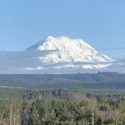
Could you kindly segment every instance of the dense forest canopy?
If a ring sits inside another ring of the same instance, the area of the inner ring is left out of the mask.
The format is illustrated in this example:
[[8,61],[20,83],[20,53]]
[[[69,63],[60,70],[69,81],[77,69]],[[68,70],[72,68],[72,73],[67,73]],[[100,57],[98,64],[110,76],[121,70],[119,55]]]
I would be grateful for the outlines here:
[[[100,91],[102,90],[86,90],[88,91],[81,89],[43,89],[41,90],[35,89],[11,88],[0,88],[0,125],[124,125],[125,123],[125,92],[121,90],[117,91],[107,90]],[[105,92],[107,91],[107,94],[100,92]]]
[[9,75],[0,75],[0,125],[125,125],[125,90],[124,92],[125,85],[125,74],[113,73],[105,73],[99,72],[101,73],[81,74],[64,74],[60,75],[38,74],[27,75],[23,74],[17,75],[13,74],[13,75],[7,74]]

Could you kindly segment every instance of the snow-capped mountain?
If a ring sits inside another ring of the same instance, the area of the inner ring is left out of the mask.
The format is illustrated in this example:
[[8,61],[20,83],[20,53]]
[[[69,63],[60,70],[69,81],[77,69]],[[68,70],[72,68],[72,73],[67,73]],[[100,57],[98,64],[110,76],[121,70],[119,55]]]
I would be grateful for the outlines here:
[[[50,73],[48,74],[55,73],[76,73],[81,72],[96,71],[105,70],[112,66],[114,64],[115,60],[105,55],[100,53],[87,43],[84,41],[80,39],[72,39],[68,37],[55,37],[49,36],[44,41],[36,43],[36,44],[28,48],[25,52],[11,53],[1,53],[0,56],[0,60],[2,60],[2,63],[0,63],[1,70],[0,74],[3,70],[5,73],[9,71],[9,72],[16,73]],[[9,61],[7,61],[8,59],[9,57]]]
[[[47,39],[34,45],[27,49],[28,50],[26,51],[43,53],[43,55],[38,57],[38,58],[41,62],[43,65],[32,69],[37,70],[37,69],[46,70],[48,66],[50,68],[48,69],[53,69],[56,71],[62,72],[65,70],[66,72],[70,70],[72,71],[70,72],[83,72],[86,70],[91,69],[100,69],[105,68],[111,65],[114,60],[111,58],[105,55],[100,53],[91,46],[84,41],[80,39],[72,39],[68,37],[55,37],[49,36]],[[31,70],[31,66],[30,68],[26,68],[26,70]]]
[[47,55],[38,58],[43,62],[48,63],[56,63],[73,62],[90,62],[88,63],[97,62],[109,62],[114,61],[111,58],[105,55],[101,54],[97,51],[91,46],[84,41],[80,39],[73,39],[66,37],[56,37],[49,36],[44,42],[40,43],[40,42],[34,45],[27,50],[29,50],[42,52],[46,51],[48,52]]

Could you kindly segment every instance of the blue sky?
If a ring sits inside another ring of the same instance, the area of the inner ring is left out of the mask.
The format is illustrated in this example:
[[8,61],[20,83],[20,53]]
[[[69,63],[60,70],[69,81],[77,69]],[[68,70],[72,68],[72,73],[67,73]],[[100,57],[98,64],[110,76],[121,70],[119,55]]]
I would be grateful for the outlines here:
[[[11,51],[20,51],[24,50],[28,47],[36,42],[41,40],[45,38],[49,35],[58,36],[68,36],[74,38],[81,38],[88,42],[89,44],[93,45],[96,49],[112,56],[122,58],[120,57],[124,57],[125,48],[124,50],[125,44],[125,0],[0,0],[0,51],[6,50]],[[109,51],[104,51],[104,49],[109,48],[122,48],[121,50],[114,49]]]

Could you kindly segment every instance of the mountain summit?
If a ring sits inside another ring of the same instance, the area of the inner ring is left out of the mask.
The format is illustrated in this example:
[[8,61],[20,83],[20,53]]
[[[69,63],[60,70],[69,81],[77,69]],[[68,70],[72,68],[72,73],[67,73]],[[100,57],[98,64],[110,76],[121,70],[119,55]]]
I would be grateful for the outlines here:
[[119,63],[122,71],[125,68],[121,68],[125,65],[121,65],[121,61],[120,63],[105,55],[99,52],[87,43],[84,41],[80,39],[74,39],[67,37],[56,37],[48,36],[46,39],[41,42],[39,42],[27,49],[26,51],[22,52],[8,52],[0,53],[0,73],[6,74],[7,73],[20,74],[18,73],[27,74],[33,73],[48,74],[64,74],[81,73],[88,72],[109,71],[114,71],[114,69],[119,69]]
[[48,36],[48,37],[45,41],[41,42],[38,43],[34,45],[29,48],[28,49],[28,50],[33,51],[43,52],[47,52],[48,53],[43,56],[38,58],[42,61],[40,62],[49,63],[64,63],[78,62],[91,63],[102,62],[104,63],[114,61],[111,58],[105,55],[100,53],[97,51],[91,46],[84,41],[80,39],[72,39],[68,37],[56,37]]

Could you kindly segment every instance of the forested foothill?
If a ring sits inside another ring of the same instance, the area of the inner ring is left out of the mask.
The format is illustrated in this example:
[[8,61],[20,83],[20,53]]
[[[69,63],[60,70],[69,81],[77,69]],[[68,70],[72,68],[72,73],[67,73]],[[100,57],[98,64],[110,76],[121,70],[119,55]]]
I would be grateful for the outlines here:
[[125,88],[125,74],[121,74],[116,72],[101,72],[97,73],[89,73],[79,74],[81,73],[75,74],[16,74],[0,75],[0,85],[3,86],[15,86],[20,87],[37,88],[82,88],[80,87],[85,88],[105,89],[103,88],[110,89],[121,89]]

